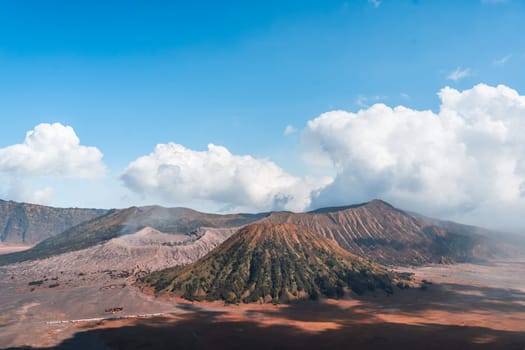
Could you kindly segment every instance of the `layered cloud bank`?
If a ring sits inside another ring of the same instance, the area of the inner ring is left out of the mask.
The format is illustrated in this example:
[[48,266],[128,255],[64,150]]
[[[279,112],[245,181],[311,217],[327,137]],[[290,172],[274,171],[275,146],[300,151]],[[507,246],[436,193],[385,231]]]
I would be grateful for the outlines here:
[[50,124],[44,123],[38,125],[32,130],[27,132],[25,139],[23,143],[0,148],[0,175],[9,185],[2,190],[7,193],[8,197],[17,200],[38,203],[50,203],[53,195],[53,189],[49,187],[33,190],[27,185],[27,181],[36,178],[96,178],[104,175],[106,168],[102,161],[103,153],[95,147],[83,146],[72,127],[58,123]]
[[312,205],[319,206],[350,203],[368,200],[375,197],[387,199],[405,207],[436,214],[450,214],[472,210],[486,202],[508,203],[521,201],[525,190],[525,97],[503,85],[492,87],[482,84],[462,92],[449,88],[442,89],[439,93],[441,104],[439,113],[415,110],[401,106],[391,108],[383,104],[378,104],[355,113],[340,111],[328,112],[308,122],[302,136],[305,147],[305,159],[332,164],[337,169],[337,176],[332,184],[323,189]]
[[269,160],[231,154],[226,148],[210,144],[206,151],[194,151],[176,143],[158,144],[152,153],[141,157],[130,163],[121,176],[122,180],[127,187],[140,194],[159,197],[171,203],[181,203],[199,200],[208,201],[225,209],[236,210],[258,210],[281,209],[296,211],[302,210],[310,206],[311,200],[317,190],[327,184],[331,180],[313,181],[307,178],[299,178],[289,174]]
[[304,158],[312,167],[329,166],[336,175],[319,180],[292,176],[270,160],[231,154],[225,147],[210,145],[206,151],[194,151],[176,143],[159,144],[151,154],[143,156],[130,163],[120,177],[127,187],[145,197],[161,198],[166,202],[175,204],[186,203],[196,200],[206,201],[223,210],[245,210],[256,211],[281,209],[299,211],[326,206],[342,205],[382,198],[402,207],[437,216],[451,216],[465,214],[481,208],[500,206],[507,208],[525,207],[523,198],[525,191],[525,98],[512,89],[502,85],[494,87],[481,84],[463,92],[447,87],[438,92],[441,103],[439,112],[411,109],[403,106],[391,107],[379,103],[357,112],[337,111],[327,112],[308,122],[301,134]]

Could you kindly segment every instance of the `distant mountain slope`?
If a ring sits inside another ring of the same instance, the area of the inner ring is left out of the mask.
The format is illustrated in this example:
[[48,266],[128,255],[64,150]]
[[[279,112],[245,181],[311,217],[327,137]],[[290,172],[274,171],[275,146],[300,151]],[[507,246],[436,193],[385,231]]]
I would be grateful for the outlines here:
[[[108,211],[103,215],[82,223],[41,242],[31,249],[22,252],[0,255],[0,265],[15,262],[45,258],[59,254],[86,249],[126,234],[132,234],[146,227],[150,227],[164,233],[190,234],[203,227],[218,228],[240,227],[255,222],[274,224],[294,224],[334,241],[342,248],[356,255],[368,258],[383,264],[394,265],[459,262],[477,258],[485,258],[505,252],[505,246],[486,238],[482,229],[472,230],[468,226],[451,223],[445,224],[397,209],[379,199],[367,203],[345,207],[325,208],[306,213],[277,212],[256,214],[231,214],[227,215],[207,214],[184,208],[165,208],[156,206],[138,207]],[[47,224],[42,219],[42,228]]]
[[154,206],[134,207],[118,210],[111,210],[104,215],[71,228],[38,244],[31,249],[13,254],[0,255],[0,265],[11,263],[45,258],[56,255],[88,248],[108,241],[119,236],[134,233],[146,227],[150,227],[163,233],[172,233],[189,234],[202,227],[224,228],[241,226],[257,220],[267,214],[242,214],[222,215],[201,213],[190,209],[182,208],[166,208]]
[[273,223],[289,223],[303,226],[328,238],[334,240],[343,248],[355,254],[369,258],[385,264],[419,264],[424,263],[462,261],[469,259],[480,243],[481,236],[474,234],[467,235],[451,232],[432,224],[422,218],[411,215],[380,200],[374,200],[367,203],[345,207],[325,208],[307,213],[274,212],[262,221]]
[[[148,272],[155,271],[177,265],[192,263],[202,257],[237,231],[237,228],[205,228],[199,229],[193,234],[170,234],[162,233],[150,227],[146,227],[134,233],[120,236],[84,249],[53,255],[44,259],[25,261],[12,268],[20,275],[29,275],[46,276],[59,274],[64,276],[93,275],[104,274],[111,271],[116,275],[141,275]],[[4,267],[0,266],[0,274]]]
[[474,248],[472,253],[473,257],[512,257],[525,255],[525,239],[522,235],[492,230],[476,226],[457,223],[452,221],[442,220],[431,218],[415,213],[410,213],[417,218],[421,218],[445,230],[449,233],[470,237],[476,240],[478,243]]
[[34,244],[53,236],[81,223],[100,216],[106,213],[106,210],[98,209],[56,208],[39,205],[0,200],[0,242]]
[[350,290],[360,294],[368,290],[378,289],[392,294],[396,282],[402,284],[400,276],[387,270],[379,265],[358,257],[342,249],[334,242],[299,225],[262,223],[245,226],[202,259],[191,265],[166,269],[152,274],[142,280],[142,283],[153,286],[159,292],[171,293],[192,300],[224,300],[228,302],[265,302],[284,303],[295,299],[316,298],[321,295],[334,298],[340,297]]

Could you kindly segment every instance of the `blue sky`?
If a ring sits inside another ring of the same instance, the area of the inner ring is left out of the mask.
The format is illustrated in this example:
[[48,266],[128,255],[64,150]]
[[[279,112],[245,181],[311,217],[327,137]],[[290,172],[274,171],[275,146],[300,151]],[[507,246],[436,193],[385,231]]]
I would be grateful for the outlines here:
[[[503,84],[521,93],[525,91],[523,71],[525,58],[525,2],[516,0],[416,1],[301,1],[239,1],[0,1],[0,115],[3,122],[0,131],[0,148],[22,143],[26,132],[41,123],[58,123],[72,127],[83,145],[97,147],[102,154],[107,173],[95,179],[25,173],[22,185],[36,189],[43,186],[52,187],[54,194],[49,204],[64,206],[92,206],[107,207],[158,202],[165,205],[198,204],[176,197],[149,195],[148,190],[118,178],[132,161],[153,151],[155,145],[173,142],[194,151],[205,151],[209,143],[223,146],[234,155],[250,155],[256,159],[271,160],[291,176],[333,176],[338,170],[333,167],[313,166],[304,160],[304,129],[309,121],[330,110],[359,111],[376,103],[439,112],[440,100],[436,94],[447,85],[462,91],[481,83],[491,86]],[[245,203],[239,204],[213,197],[219,206],[201,205],[200,209],[251,208]],[[282,133],[289,124],[298,131],[287,136]],[[16,197],[12,189],[4,188],[4,197]],[[5,170],[6,183],[14,181]]]

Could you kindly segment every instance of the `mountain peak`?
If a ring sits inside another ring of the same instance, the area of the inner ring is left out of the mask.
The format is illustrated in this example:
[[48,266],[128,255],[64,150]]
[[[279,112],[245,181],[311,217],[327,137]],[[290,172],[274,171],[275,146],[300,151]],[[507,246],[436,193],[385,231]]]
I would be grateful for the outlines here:
[[383,206],[389,208],[394,209],[395,207],[389,203],[380,199],[373,199],[365,204],[365,205],[372,206]]
[[334,242],[299,225],[291,224],[255,223],[244,227],[205,257],[192,265],[168,269],[148,276],[141,282],[154,286],[157,292],[172,294],[191,300],[223,300],[234,303],[241,302],[263,302],[284,303],[294,300],[323,296],[337,299],[350,291],[360,294],[368,290],[380,290],[387,293],[392,293],[399,276],[374,263],[368,261],[343,250]]
[[340,247],[357,255],[369,257],[385,264],[396,265],[431,263],[446,261],[458,261],[468,259],[475,242],[468,237],[452,234],[441,228],[430,223],[426,220],[407,213],[382,200],[374,199],[369,202],[350,206],[326,208],[307,213],[273,213],[262,220],[274,223],[290,223],[300,225],[338,243]]
[[319,214],[333,212],[341,211],[363,207],[373,207],[382,208],[380,207],[391,209],[395,209],[395,207],[385,201],[378,199],[374,199],[367,202],[350,205],[326,207],[316,209],[307,213],[315,214]]

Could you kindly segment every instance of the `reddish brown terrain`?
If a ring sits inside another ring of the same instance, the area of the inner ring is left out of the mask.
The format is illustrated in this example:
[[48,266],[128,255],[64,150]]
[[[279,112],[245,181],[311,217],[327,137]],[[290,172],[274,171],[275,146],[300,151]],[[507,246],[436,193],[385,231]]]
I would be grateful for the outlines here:
[[[273,212],[274,213],[219,215],[202,213],[184,208],[164,208],[155,206],[112,210],[100,217],[80,224],[41,242],[31,249],[21,253],[0,256],[0,265],[45,258],[76,251],[84,250],[122,236],[136,233],[147,226],[164,234],[183,234],[192,237],[202,228],[233,228],[256,222],[271,224],[293,224],[337,242],[340,247],[354,254],[388,265],[404,265],[443,262],[461,262],[485,256],[495,248],[495,242],[473,230],[459,232],[453,227],[447,230],[419,216],[402,211],[380,200],[373,201],[348,207],[326,208],[307,213]],[[229,236],[225,236],[209,249],[225,240]]]
[[[127,349],[159,348],[164,349],[326,349],[525,349],[525,259],[517,257],[503,260],[486,260],[492,254],[486,254],[484,262],[420,266],[416,264],[439,262],[457,262],[477,258],[490,251],[493,242],[464,226],[446,229],[377,200],[363,205],[325,209],[303,214],[283,213],[220,216],[195,212],[188,209],[149,207],[113,210],[98,218],[82,223],[48,239],[25,251],[0,256],[0,348]],[[390,271],[395,264],[398,272],[414,272],[411,290],[397,284],[396,276],[405,276]],[[158,294],[143,282],[152,277]],[[255,301],[247,304],[224,304],[228,296],[232,302]],[[316,296],[316,301],[299,300],[304,295]],[[361,277],[365,278],[367,288],[355,288],[362,285]],[[180,287],[192,293],[175,293]],[[189,298],[209,301],[192,303]]]
[[[6,282],[2,282],[0,298],[4,311],[0,319],[0,347],[18,347],[78,349],[143,349],[147,348],[170,349],[318,349],[322,348],[391,349],[525,349],[525,283],[522,277],[525,271],[525,260],[517,261],[497,261],[483,265],[466,264],[450,265],[437,265],[411,269],[424,287],[397,292],[393,295],[374,293],[355,299],[307,301],[285,305],[257,304],[226,305],[222,302],[191,302],[181,299],[153,299],[128,285],[122,288],[108,287],[122,280],[107,280],[104,289],[88,285],[60,289],[60,294],[52,294],[47,286],[32,292],[21,284],[17,289],[5,289]],[[159,316],[113,320],[83,321],[75,323],[46,323],[52,321],[97,317],[105,318],[134,316],[148,313],[163,313]],[[124,311],[107,315],[102,308],[123,305]]]
[[355,254],[368,257],[378,262],[386,264],[414,264],[442,262],[464,261],[476,256],[479,250],[484,250],[483,236],[473,234],[458,234],[452,230],[448,231],[418,216],[413,215],[396,208],[387,203],[380,200],[373,200],[367,203],[344,207],[325,208],[306,213],[273,212],[261,221],[276,223],[290,223],[302,226],[307,228],[337,242],[341,247]]

